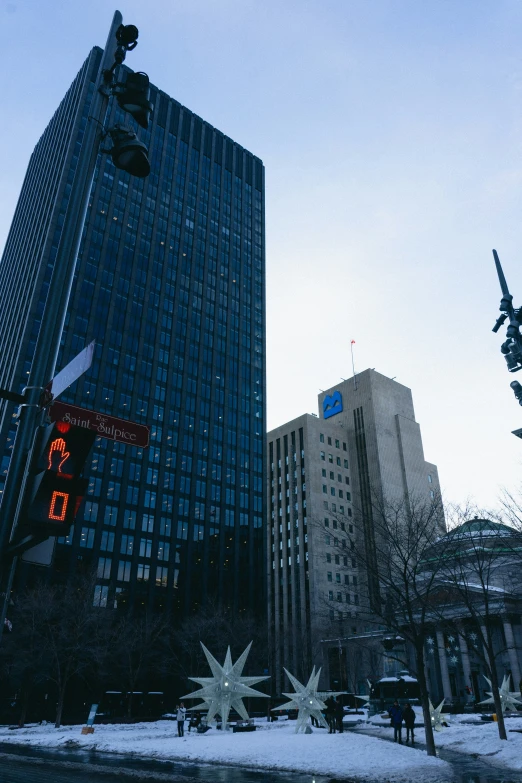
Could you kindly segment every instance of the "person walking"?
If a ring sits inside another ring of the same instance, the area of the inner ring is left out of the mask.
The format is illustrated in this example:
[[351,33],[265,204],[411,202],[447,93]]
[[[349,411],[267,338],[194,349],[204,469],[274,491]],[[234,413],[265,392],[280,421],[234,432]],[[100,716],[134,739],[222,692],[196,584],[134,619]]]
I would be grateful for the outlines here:
[[179,702],[181,703],[176,707],[176,714],[178,733],[178,737],[184,737],[184,725],[186,714],[186,709],[183,702]]
[[414,740],[414,736],[415,712],[409,702],[407,702],[404,707],[403,712],[403,718],[406,729],[406,742],[408,742],[411,734],[411,742],[413,746]]
[[389,709],[389,713],[391,720],[391,724],[394,729],[394,742],[399,742],[399,744],[402,744],[402,729],[403,713],[401,708],[397,700],[395,700],[392,707]]
[[336,729],[336,712],[335,701],[330,695],[325,701],[326,709],[326,718],[329,728],[329,733],[335,733]]
[[341,696],[338,696],[335,705],[335,713],[337,728],[338,733],[343,733],[343,725],[344,711],[342,703]]

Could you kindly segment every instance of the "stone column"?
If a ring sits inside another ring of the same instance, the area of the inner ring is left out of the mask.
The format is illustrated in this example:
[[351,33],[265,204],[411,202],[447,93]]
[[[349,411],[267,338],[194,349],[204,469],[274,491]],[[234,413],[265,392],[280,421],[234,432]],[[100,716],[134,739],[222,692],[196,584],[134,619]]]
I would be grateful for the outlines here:
[[481,628],[482,642],[483,649],[485,657],[487,664],[491,668],[488,650],[487,647],[487,629],[485,625],[481,625],[480,628]]
[[443,631],[436,630],[436,634],[439,660],[443,690],[443,694],[447,702],[451,704],[452,698],[452,694],[449,675],[444,638]]
[[507,650],[509,658],[512,676],[514,690],[518,692],[521,675],[520,674],[520,668],[517,655],[512,626],[507,616],[502,616],[502,620],[503,624],[506,642]]
[[[459,642],[465,685],[472,688],[471,670],[469,654],[467,643],[462,631],[462,636],[459,632]],[[465,696],[466,702],[471,700],[469,695],[466,691]]]

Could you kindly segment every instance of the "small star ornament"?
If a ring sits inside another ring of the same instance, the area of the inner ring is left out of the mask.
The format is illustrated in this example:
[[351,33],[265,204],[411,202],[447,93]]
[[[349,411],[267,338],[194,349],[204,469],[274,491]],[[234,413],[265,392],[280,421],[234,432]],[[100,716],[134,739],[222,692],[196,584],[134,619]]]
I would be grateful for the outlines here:
[[441,713],[445,702],[444,698],[437,708],[434,708],[430,699],[429,702],[429,710],[432,728],[436,731],[441,731],[445,728]]
[[[306,731],[311,717],[314,717],[321,726],[328,729],[328,725],[322,713],[327,708],[322,698],[326,694],[317,690],[321,669],[316,672],[315,665],[308,682],[305,686],[297,680],[287,669],[284,669],[294,688],[295,693],[283,693],[291,700],[273,710],[290,709],[298,709],[298,715],[295,733],[311,733]],[[334,696],[331,692],[328,696]]]
[[[516,698],[518,692],[511,692],[509,689],[510,679],[509,675],[505,675],[501,686],[499,689],[499,693],[503,715],[507,711],[517,711],[517,704],[522,704],[521,700]],[[485,678],[489,684],[491,691],[485,692],[489,694],[490,698],[480,702],[480,704],[494,704],[493,691],[491,681],[484,675]]]
[[229,646],[224,663],[222,667],[201,642],[200,642],[214,677],[204,678],[189,677],[189,679],[201,685],[201,689],[182,697],[183,699],[202,698],[204,703],[190,708],[190,710],[208,710],[206,723],[210,723],[218,713],[221,718],[222,729],[226,729],[230,711],[233,708],[243,719],[248,720],[248,714],[242,700],[245,696],[250,696],[268,698],[268,695],[255,690],[251,686],[269,678],[268,676],[248,677],[241,676],[252,642],[248,646],[242,654],[233,665]]

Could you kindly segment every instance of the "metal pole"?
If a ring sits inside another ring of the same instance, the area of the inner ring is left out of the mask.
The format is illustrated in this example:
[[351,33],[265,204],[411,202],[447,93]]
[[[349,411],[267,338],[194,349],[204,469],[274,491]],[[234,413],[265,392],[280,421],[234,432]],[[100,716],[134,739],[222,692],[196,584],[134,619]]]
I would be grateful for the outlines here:
[[41,391],[54,376],[58,352],[72,285],[97,157],[109,100],[109,91],[99,89],[104,84],[103,73],[113,67],[117,45],[116,32],[122,23],[122,14],[117,10],[114,15],[96,80],[97,88],[93,96],[64,223],[34,354],[24,403],[20,408],[18,426],[0,509],[0,561],[5,555],[6,547],[17,524],[20,493],[28,466],[31,445],[36,428],[42,417],[42,412],[38,404]]

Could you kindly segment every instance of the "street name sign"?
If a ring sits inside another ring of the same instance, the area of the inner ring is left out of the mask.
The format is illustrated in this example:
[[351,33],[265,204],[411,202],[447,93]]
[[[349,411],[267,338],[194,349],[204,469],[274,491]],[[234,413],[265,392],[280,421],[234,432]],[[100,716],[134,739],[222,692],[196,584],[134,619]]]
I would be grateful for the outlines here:
[[64,422],[76,427],[82,427],[96,432],[99,436],[116,441],[145,448],[149,446],[150,430],[148,426],[138,424],[91,410],[82,408],[58,401],[53,401],[49,411],[49,415],[52,422]]
[[84,373],[91,367],[96,342],[94,340],[65,366],[46,386],[42,394],[40,405],[45,408],[52,400],[56,398]]

